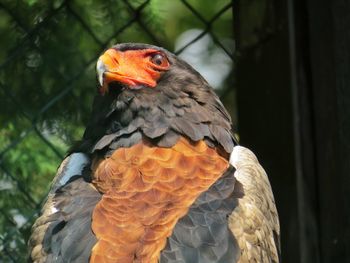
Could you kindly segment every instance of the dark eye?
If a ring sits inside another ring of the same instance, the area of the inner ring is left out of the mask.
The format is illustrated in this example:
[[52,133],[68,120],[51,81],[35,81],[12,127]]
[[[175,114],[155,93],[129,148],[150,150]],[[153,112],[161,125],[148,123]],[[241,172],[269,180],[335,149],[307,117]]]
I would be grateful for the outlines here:
[[167,58],[163,55],[159,53],[155,53],[157,54],[152,55],[150,59],[151,62],[156,65],[163,67],[167,67],[169,64]]

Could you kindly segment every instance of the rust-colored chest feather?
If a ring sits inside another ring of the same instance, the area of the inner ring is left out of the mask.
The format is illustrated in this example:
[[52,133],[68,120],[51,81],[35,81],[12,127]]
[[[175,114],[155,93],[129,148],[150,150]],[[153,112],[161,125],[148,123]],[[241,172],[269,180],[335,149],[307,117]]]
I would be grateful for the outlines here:
[[179,218],[185,215],[191,205],[200,194],[211,186],[224,172],[228,167],[228,161],[224,158],[214,149],[209,147],[202,141],[191,143],[182,137],[172,148],[164,148],[154,147],[148,143],[141,142],[129,148],[121,148],[115,151],[110,158],[95,160],[93,166],[93,183],[98,190],[104,193],[102,199],[97,205],[93,213],[92,228],[98,240],[92,251],[90,262],[146,262],[150,263],[157,262],[159,255]]

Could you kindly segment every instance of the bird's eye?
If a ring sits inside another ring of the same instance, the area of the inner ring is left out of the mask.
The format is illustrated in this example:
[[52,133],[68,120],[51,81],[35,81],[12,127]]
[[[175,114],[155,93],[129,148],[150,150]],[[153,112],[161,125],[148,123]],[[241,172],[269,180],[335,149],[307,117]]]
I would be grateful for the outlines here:
[[166,57],[163,55],[159,53],[158,53],[151,55],[150,61],[154,64],[162,67],[166,67],[170,64],[169,63]]

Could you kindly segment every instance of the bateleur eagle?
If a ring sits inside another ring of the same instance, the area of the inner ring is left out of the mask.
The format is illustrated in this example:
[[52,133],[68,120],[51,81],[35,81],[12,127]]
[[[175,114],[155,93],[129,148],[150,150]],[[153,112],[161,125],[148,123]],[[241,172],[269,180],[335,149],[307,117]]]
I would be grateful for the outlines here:
[[29,244],[31,262],[66,262],[117,263],[121,262],[166,263],[189,263],[279,262],[279,221],[270,185],[265,172],[251,151],[238,145],[231,132],[231,119],[220,100],[203,77],[185,62],[163,48],[144,44],[125,43],[116,45],[106,51],[97,62],[99,93],[95,99],[91,118],[81,142],[72,149],[60,166],[39,218],[35,222]]

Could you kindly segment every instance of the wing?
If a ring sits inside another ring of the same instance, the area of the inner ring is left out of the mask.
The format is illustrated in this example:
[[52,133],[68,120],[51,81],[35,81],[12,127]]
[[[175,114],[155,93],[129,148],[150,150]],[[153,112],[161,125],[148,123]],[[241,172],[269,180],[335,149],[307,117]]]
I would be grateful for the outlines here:
[[172,234],[168,239],[167,245],[161,254],[160,263],[180,263],[189,262],[193,263],[204,262],[222,263],[251,262],[276,263],[280,262],[280,247],[279,238],[280,232],[278,216],[270,184],[267,176],[254,154],[248,149],[237,145],[231,154],[230,163],[234,168],[230,168],[220,179],[198,198],[190,208],[188,214],[178,221]]
[[239,146],[235,146],[231,155],[230,162],[236,169],[234,176],[243,186],[244,195],[239,201],[238,205],[234,210],[229,219],[229,226],[237,241],[241,250],[241,262],[273,262],[275,263],[280,262],[280,240],[279,242],[280,230],[278,216],[271,187],[267,176],[264,170],[259,163],[255,155],[249,149]]
[[172,234],[168,239],[167,244],[160,257],[160,263],[177,263],[181,262],[202,263],[224,263],[228,262],[233,263],[239,258],[240,250],[236,241],[229,229],[227,218],[232,212],[238,204],[238,198],[242,196],[241,187],[234,177],[234,168],[230,167],[221,178],[214,183],[207,191],[201,194],[190,208],[187,214],[178,221]]
[[94,208],[101,198],[101,194],[90,184],[88,180],[90,171],[90,160],[88,156],[82,153],[73,153],[64,160],[61,165],[54,180],[46,202],[41,212],[41,216],[37,219],[32,229],[32,234],[29,241],[30,251],[30,262],[53,262],[57,263],[62,262],[88,262],[91,252],[92,247],[96,243],[96,239],[91,230],[91,215]]

